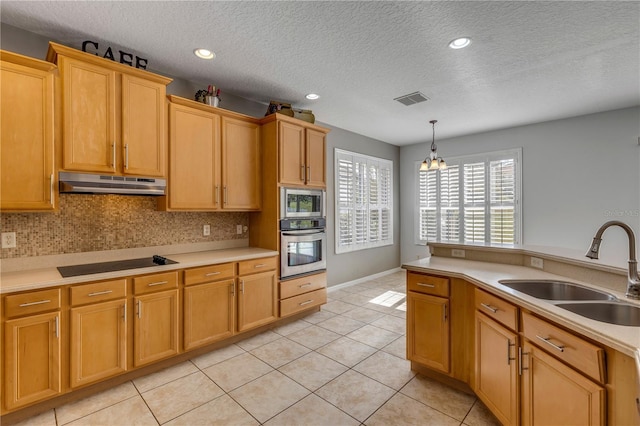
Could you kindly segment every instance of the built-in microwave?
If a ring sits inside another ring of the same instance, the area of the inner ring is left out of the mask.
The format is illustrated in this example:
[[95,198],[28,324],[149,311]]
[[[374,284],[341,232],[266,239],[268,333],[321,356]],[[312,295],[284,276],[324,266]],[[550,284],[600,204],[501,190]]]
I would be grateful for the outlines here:
[[307,189],[282,187],[280,197],[280,219],[314,218],[325,217],[325,191],[318,189]]

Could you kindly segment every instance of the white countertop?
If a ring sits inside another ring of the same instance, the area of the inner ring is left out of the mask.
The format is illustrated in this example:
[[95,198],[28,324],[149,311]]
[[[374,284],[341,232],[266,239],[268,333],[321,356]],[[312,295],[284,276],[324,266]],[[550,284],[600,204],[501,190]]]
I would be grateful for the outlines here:
[[166,257],[179,263],[176,264],[165,265],[94,274],[63,278],[55,267],[8,272],[0,273],[0,294],[39,289],[57,286],[90,282],[136,275],[140,275],[215,264],[245,260],[279,255],[277,251],[248,247],[201,251],[166,255]]
[[507,279],[540,279],[568,281],[607,292],[614,295],[622,302],[640,306],[640,302],[626,298],[623,293],[599,287],[589,283],[568,278],[527,267],[440,257],[431,257],[402,264],[403,269],[442,275],[464,279],[486,289],[531,311],[539,314],[567,328],[619,351],[635,359],[640,373],[640,327],[621,326],[598,321],[587,318],[555,306],[559,302],[543,300],[532,297],[503,285],[497,281]]

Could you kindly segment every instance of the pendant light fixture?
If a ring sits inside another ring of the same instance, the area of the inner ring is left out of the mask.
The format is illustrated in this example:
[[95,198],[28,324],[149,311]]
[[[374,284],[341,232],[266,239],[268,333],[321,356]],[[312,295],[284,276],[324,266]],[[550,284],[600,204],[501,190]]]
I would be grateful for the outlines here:
[[442,157],[438,157],[437,151],[437,147],[435,143],[435,123],[437,123],[437,120],[428,121],[432,124],[433,135],[432,138],[432,142],[429,155],[425,159],[421,164],[420,171],[437,170],[439,169],[442,170],[446,169],[446,163]]

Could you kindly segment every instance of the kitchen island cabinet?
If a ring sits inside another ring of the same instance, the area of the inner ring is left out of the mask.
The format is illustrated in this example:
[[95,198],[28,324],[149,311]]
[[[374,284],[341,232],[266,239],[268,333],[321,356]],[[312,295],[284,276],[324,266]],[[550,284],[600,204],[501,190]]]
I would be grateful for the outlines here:
[[57,68],[53,64],[5,51],[0,51],[0,79],[2,86],[0,93],[0,150],[2,154],[0,168],[0,211],[50,211],[55,209],[55,184],[57,180],[54,175],[54,74]]
[[62,109],[62,169],[68,171],[92,172],[107,174],[162,177],[166,175],[166,108],[165,101],[166,87],[171,79],[121,64],[54,43],[50,43],[47,60],[59,66],[61,77]]

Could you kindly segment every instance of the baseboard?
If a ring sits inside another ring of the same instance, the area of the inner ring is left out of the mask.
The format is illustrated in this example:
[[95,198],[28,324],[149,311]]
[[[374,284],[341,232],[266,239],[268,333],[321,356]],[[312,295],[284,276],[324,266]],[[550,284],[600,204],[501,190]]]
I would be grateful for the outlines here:
[[348,287],[378,278],[397,272],[402,271],[402,267],[397,267],[392,269],[360,278],[354,280],[339,284],[330,286],[327,289],[328,293],[343,288]]

